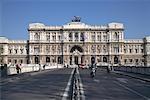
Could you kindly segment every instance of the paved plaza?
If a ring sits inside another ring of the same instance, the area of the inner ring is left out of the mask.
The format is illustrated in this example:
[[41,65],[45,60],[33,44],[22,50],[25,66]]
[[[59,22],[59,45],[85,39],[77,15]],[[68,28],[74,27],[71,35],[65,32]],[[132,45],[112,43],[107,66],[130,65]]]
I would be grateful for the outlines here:
[[[2,79],[1,82],[1,100],[63,100],[64,93],[66,92],[66,88],[69,81],[69,79],[74,69],[72,68],[64,68],[60,69],[54,69],[37,72],[27,73],[18,75],[10,76],[6,79]],[[83,87],[83,95],[85,96],[84,100],[150,100],[150,82],[127,76],[126,75],[120,74],[113,72],[109,73],[104,69],[98,68],[96,74],[97,75],[93,78],[90,77],[90,69],[80,69],[79,67],[79,75],[81,79]],[[146,78],[149,79],[148,75]],[[67,99],[70,100],[72,99]]]

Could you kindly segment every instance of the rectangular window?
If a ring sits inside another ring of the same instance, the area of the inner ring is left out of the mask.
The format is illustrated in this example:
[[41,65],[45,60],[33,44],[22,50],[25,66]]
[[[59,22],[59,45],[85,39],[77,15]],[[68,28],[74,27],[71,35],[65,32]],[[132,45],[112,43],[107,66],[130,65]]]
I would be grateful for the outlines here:
[[8,62],[11,62],[11,59],[8,59]]
[[105,35],[104,34],[103,39],[106,43],[107,41],[107,36]]
[[132,49],[129,49],[129,52],[132,53]]
[[10,50],[9,48],[9,54],[13,53],[12,52],[11,48]]
[[14,61],[15,65],[17,62],[16,58]]
[[58,37],[58,41],[61,41],[61,36],[59,35]]
[[135,49],[135,52],[138,53],[138,49]]
[[138,59],[135,59],[136,63],[138,62]]
[[124,63],[126,64],[127,63],[127,59],[124,59]]
[[53,40],[54,42],[55,40],[55,36],[52,36]]
[[20,49],[21,53],[22,55],[23,53],[23,49]]
[[46,46],[46,53],[49,54],[50,50],[49,46]]
[[118,47],[114,47],[114,51],[115,53],[119,53],[119,48]]
[[23,60],[21,58],[20,63],[23,63]]
[[101,37],[102,36],[98,35],[98,41],[101,41]]
[[132,63],[132,59],[130,59],[130,63]]
[[145,52],[143,51],[145,50],[141,49],[141,53]]
[[47,41],[50,41],[50,35],[47,35],[46,38]]
[[92,41],[95,41],[95,35],[92,35],[91,39],[92,37]]
[[84,41],[85,39],[84,33],[82,32],[81,31],[80,37],[80,41]]
[[35,54],[39,54],[40,52],[39,48],[37,47],[35,47],[34,50]]
[[124,53],[127,53],[127,49],[124,49]]
[[75,34],[75,41],[78,41],[79,40],[79,36],[77,35],[79,35],[77,31]]
[[15,50],[15,54],[17,54],[18,50],[16,48]]
[[72,33],[69,33],[69,41],[72,41],[73,37],[72,38]]
[[3,48],[3,44],[0,48],[0,54],[3,54],[4,49]]

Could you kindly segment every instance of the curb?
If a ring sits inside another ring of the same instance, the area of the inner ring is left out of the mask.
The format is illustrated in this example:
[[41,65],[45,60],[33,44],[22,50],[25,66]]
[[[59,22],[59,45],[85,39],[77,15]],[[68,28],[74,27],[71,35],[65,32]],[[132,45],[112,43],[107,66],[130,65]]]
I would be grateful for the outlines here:
[[134,78],[148,82],[150,82],[150,80],[148,79],[143,78],[130,75],[122,73],[115,72],[113,73],[118,74],[131,77]]

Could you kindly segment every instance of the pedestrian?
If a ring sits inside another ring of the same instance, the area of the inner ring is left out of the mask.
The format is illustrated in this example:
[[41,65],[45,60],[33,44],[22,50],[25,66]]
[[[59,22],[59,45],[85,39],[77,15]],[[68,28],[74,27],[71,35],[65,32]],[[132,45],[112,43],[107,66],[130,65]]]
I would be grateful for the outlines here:
[[110,73],[110,66],[108,64],[107,69],[107,73]]
[[96,73],[96,67],[94,63],[92,64],[91,65],[91,70],[90,74],[92,78],[95,77]]
[[21,70],[20,66],[17,64],[16,65],[17,74],[19,74]]
[[43,68],[45,70],[46,63],[45,65],[44,63]]

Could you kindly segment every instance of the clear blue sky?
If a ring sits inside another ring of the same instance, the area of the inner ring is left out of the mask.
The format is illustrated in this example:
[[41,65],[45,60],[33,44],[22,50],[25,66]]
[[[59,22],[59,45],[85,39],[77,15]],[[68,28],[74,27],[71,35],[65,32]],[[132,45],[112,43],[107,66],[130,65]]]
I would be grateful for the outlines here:
[[29,23],[36,22],[41,22],[45,24],[46,25],[61,25],[65,24],[70,21],[72,17],[76,15],[81,17],[83,22],[93,25],[105,25],[110,22],[120,22],[124,24],[125,28],[125,38],[129,39],[132,38],[142,38],[150,35],[150,0],[0,0],[0,36],[5,36],[10,39],[28,39],[28,32],[27,30]]

